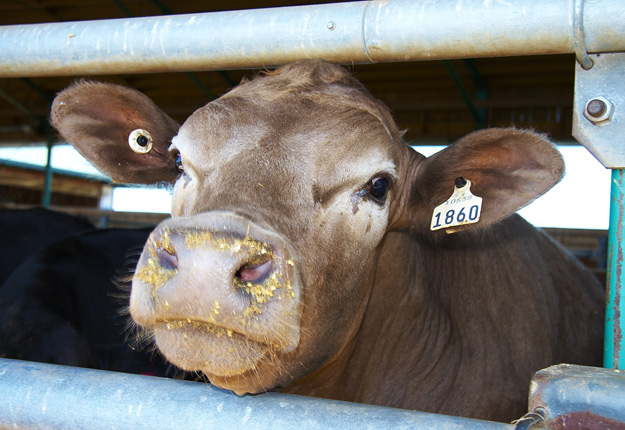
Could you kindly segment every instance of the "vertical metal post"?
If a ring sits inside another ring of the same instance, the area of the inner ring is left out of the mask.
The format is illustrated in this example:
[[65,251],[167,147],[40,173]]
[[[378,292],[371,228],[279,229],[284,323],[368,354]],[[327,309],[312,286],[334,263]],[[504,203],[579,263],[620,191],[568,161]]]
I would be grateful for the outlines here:
[[476,125],[476,129],[480,129],[485,128],[485,114],[479,109],[475,106],[471,98],[465,88],[452,63],[448,60],[444,60],[443,63],[447,71],[459,92],[465,103],[467,107],[470,111],[474,119]]
[[612,169],[612,176],[609,233],[608,266],[607,301],[604,346],[604,368],[625,369],[625,357],[623,345],[623,334],[625,330],[625,319],[621,313],[625,308],[625,299],[621,293],[625,290],[623,286],[625,276],[623,272],[625,241],[624,231],[625,209],[625,169]]
[[43,191],[41,202],[42,207],[49,207],[51,202],[52,173],[52,153],[54,142],[52,136],[53,136],[51,128],[49,124],[44,125],[46,129],[47,145],[47,159],[45,169],[45,175]]
[[[101,195],[99,205],[99,210],[109,212],[113,211],[113,196],[114,186],[106,184],[108,185],[102,185],[101,190]],[[108,214],[102,214],[98,221],[98,228],[109,228],[110,217]]]
[[587,69],[578,62],[576,66],[573,126],[573,136],[581,143],[606,167],[612,169],[610,217],[608,248],[608,267],[606,320],[604,340],[604,366],[608,368],[625,369],[625,352],[623,334],[625,330],[625,301],[621,293],[624,289],[623,284],[625,280],[624,263],[625,237],[625,153],[623,149],[623,136],[625,132],[625,82],[622,77],[625,72],[625,52],[588,55],[588,64],[593,66]]

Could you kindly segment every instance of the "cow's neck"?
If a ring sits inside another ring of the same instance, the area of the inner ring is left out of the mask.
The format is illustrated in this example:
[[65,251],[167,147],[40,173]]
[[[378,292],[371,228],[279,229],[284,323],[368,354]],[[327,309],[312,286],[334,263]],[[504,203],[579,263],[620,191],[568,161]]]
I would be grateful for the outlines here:
[[[331,361],[314,373],[298,381],[286,391],[292,393],[373,404],[399,404],[397,398],[403,396],[401,387],[435,386],[435,391],[419,393],[427,400],[437,404],[438,398],[446,395],[448,388],[444,383],[432,383],[429,379],[437,379],[439,371],[449,373],[458,368],[461,360],[462,350],[458,336],[453,330],[447,314],[440,306],[441,297],[434,297],[422,287],[427,275],[419,270],[420,253],[425,252],[409,234],[393,233],[386,238],[381,250],[376,277],[363,322],[355,338]],[[397,379],[396,389],[386,390],[384,386],[391,388],[393,379]],[[408,318],[397,318],[398,314],[403,314]],[[408,385],[406,375],[413,380]],[[442,378],[453,383],[452,378]],[[437,363],[444,364],[440,368]],[[409,397],[414,398],[412,392]]]
[[[354,383],[359,375],[372,375],[358,382],[355,401],[384,405],[388,404],[401,405],[403,399],[411,398],[412,405],[416,396],[422,397],[422,410],[429,410],[428,404],[441,404],[441,398],[445,398],[454,382],[453,373],[459,368],[462,357],[461,339],[450,318],[447,306],[449,297],[444,297],[445,292],[437,288],[423,288],[431,283],[434,271],[442,271],[436,278],[441,279],[445,278],[444,267],[432,253],[436,248],[425,247],[410,234],[397,232],[387,236],[381,250],[376,278],[369,303],[352,357],[348,372],[352,372],[352,363],[360,369],[354,371]],[[432,387],[428,391],[421,388],[415,392],[413,387]],[[382,390],[376,387],[388,387]]]

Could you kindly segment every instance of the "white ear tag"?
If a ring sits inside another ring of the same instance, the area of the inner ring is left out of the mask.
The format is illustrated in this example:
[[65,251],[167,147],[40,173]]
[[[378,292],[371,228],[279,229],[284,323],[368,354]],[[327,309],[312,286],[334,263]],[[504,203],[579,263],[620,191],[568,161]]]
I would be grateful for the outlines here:
[[146,154],[152,149],[153,145],[153,138],[147,130],[141,129],[136,129],[130,133],[128,139],[128,143],[131,149],[135,152],[141,154]]
[[479,221],[481,212],[482,198],[474,195],[470,192],[471,181],[461,178],[457,178],[453,194],[448,200],[435,208],[432,217],[430,229],[433,231],[446,228],[446,233],[450,234],[456,231],[453,227],[476,223]]

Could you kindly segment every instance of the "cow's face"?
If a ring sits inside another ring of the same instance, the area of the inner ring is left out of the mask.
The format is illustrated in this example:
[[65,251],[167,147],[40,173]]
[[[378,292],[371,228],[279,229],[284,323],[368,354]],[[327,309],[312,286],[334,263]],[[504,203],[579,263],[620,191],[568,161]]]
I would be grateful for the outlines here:
[[[158,226],[140,261],[133,287],[130,312],[137,322],[154,330],[158,347],[169,359],[185,369],[202,370],[214,383],[243,392],[254,392],[286,382],[321,365],[350,339],[364,311],[375,266],[375,252],[388,226],[389,206],[398,179],[397,166],[399,138],[396,129],[390,130],[377,110],[356,110],[336,97],[318,101],[308,95],[290,94],[275,98],[253,90],[249,96],[244,87],[198,110],[183,124],[169,148],[180,172],[173,191],[172,219]],[[348,131],[344,123],[360,124]]]
[[[485,198],[481,224],[496,222],[551,186],[561,175],[561,160],[540,136],[514,130],[489,131],[469,137],[441,155],[427,160],[403,144],[386,108],[374,99],[343,69],[323,62],[303,62],[246,83],[194,113],[179,129],[151,101],[131,90],[99,84],[80,84],[57,96],[53,109],[53,124],[88,157],[116,179],[151,182],[157,177],[174,182],[172,218],[157,226],[144,249],[133,282],[130,309],[134,320],[154,334],[157,346],[170,361],[184,369],[204,372],[214,384],[242,393],[261,391],[284,385],[332,361],[350,346],[369,301],[379,245],[389,229],[412,229],[413,234],[426,234],[433,208],[450,196],[456,176],[467,176],[473,183],[473,192]],[[127,141],[135,129],[152,130],[153,148],[143,156],[129,151]],[[504,167],[498,160],[505,151]]]

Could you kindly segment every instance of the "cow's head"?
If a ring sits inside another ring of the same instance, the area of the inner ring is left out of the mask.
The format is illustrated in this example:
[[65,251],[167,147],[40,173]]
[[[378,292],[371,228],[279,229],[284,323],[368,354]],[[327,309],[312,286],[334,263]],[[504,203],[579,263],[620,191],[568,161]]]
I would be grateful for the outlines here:
[[429,231],[433,209],[451,196],[456,177],[470,179],[472,193],[484,199],[478,228],[496,223],[550,188],[562,176],[563,164],[558,152],[541,135],[513,129],[496,129],[474,132],[428,160],[404,144],[387,108],[373,97],[343,68],[317,60],[292,64],[243,83],[225,95],[199,109],[179,127],[147,97],[131,89],[102,83],[80,82],[60,93],[53,104],[52,123],[79,151],[116,181],[150,183],[163,181],[174,182],[172,218],[158,225],[145,247],[133,281],[130,308],[133,320],[153,333],[159,350],[173,363],[184,369],[204,372],[214,384],[240,392],[257,392],[285,385],[334,359],[350,347],[368,303],[381,241],[389,230],[404,229],[426,240],[436,234]]

